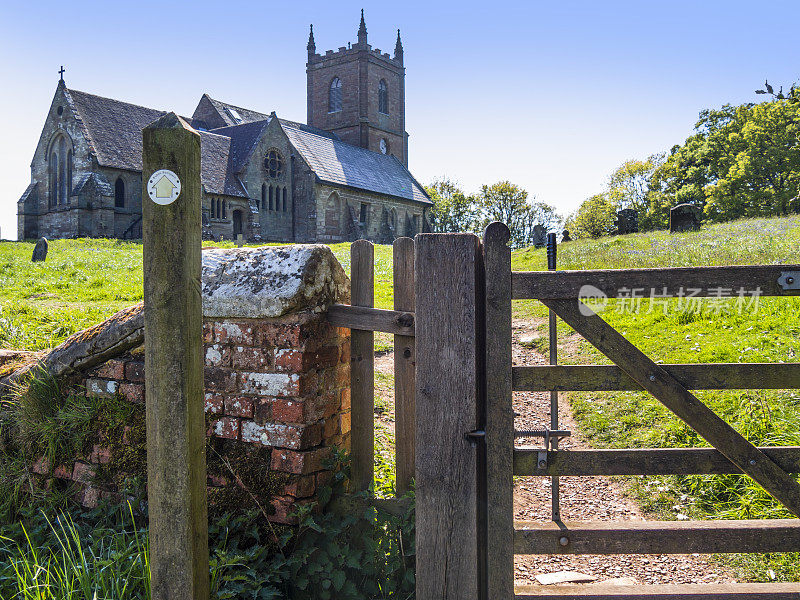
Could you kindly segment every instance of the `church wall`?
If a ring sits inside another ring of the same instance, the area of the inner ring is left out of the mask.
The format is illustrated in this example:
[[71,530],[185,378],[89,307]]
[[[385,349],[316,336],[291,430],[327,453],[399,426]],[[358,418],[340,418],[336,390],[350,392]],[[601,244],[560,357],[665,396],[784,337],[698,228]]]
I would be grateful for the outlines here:
[[[387,234],[394,238],[404,236],[412,237],[421,232],[423,212],[427,207],[415,202],[355,189],[317,183],[315,191],[317,209],[316,213],[317,241],[326,243],[346,241],[350,239],[353,229],[350,225],[351,217],[348,207],[352,207],[358,220],[360,217],[362,204],[367,204],[367,217],[365,227],[360,228],[363,237],[377,243],[390,243]],[[384,217],[384,209],[389,217],[393,208],[397,217],[394,232],[387,232]],[[407,217],[411,218],[412,224],[414,215],[418,216],[416,230],[407,226]]]
[[[345,142],[361,146],[357,124],[359,123],[359,63],[358,58],[359,50],[341,48],[337,53],[330,52],[309,65],[308,69],[310,101],[313,112],[309,116],[309,125],[329,131],[333,131]],[[328,112],[330,83],[336,76],[342,81],[342,110],[332,113]]]
[[[240,176],[251,198],[258,200],[259,209],[258,217],[261,239],[265,241],[293,241],[293,212],[291,160],[291,146],[277,119],[272,119],[252,153],[251,158]],[[270,150],[276,150],[282,158],[282,170],[279,176],[271,177],[265,166],[265,159]],[[270,210],[269,197],[270,186],[273,192],[272,210]],[[283,203],[284,189],[286,199],[284,211]],[[276,202],[276,195],[280,196],[280,202]],[[267,192],[262,199],[262,191]]]
[[317,206],[315,196],[315,186],[316,176],[307,163],[299,154],[292,154],[291,164],[292,170],[292,193],[294,204],[293,218],[294,224],[295,241],[300,243],[317,242],[317,229],[316,225],[317,213]]
[[[251,210],[249,199],[237,197],[203,193],[203,211],[208,211],[209,217],[209,228],[214,240],[235,240],[234,231],[234,211],[241,211],[242,215],[243,233],[246,241],[251,241],[252,237],[248,232],[248,223]],[[213,201],[225,202],[225,210],[224,217],[211,217],[211,207]]]

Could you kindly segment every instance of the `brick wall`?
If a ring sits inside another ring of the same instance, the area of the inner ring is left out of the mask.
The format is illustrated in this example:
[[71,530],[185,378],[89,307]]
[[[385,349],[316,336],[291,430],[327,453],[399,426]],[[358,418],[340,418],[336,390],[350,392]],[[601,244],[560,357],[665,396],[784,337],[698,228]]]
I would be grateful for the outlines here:
[[[254,495],[260,504],[272,505],[270,520],[281,523],[291,523],[289,515],[296,504],[313,500],[319,487],[329,477],[324,465],[335,447],[350,449],[350,371],[349,330],[329,326],[318,313],[304,312],[271,319],[206,319],[204,323],[205,371],[205,405],[209,441],[219,457],[233,456],[234,472],[212,467],[221,461],[209,460],[209,501],[213,511],[214,499],[231,497],[222,488],[240,488],[243,497]],[[140,349],[94,368],[80,382],[88,397],[115,398],[143,406],[145,398],[143,353]],[[76,499],[86,507],[95,507],[101,498],[115,496],[119,491],[107,482],[120,479],[113,476],[97,481],[95,475],[102,465],[114,464],[115,453],[128,450],[93,444],[91,452],[72,463],[51,468],[41,460],[34,465],[35,472],[58,479],[71,480],[77,487]],[[267,498],[260,490],[247,489],[248,469],[274,474]]]

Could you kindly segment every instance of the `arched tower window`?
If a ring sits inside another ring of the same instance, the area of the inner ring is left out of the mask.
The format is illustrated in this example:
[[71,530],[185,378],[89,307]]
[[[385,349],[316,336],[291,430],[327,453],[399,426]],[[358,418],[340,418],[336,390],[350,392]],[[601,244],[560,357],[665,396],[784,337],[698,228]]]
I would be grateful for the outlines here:
[[223,219],[227,219],[227,202],[228,201],[224,200],[222,202],[222,217]]
[[283,187],[282,192],[282,211],[286,213],[287,207],[287,202],[286,198],[287,196],[286,187]]
[[328,112],[337,112],[342,110],[342,84],[340,79],[337,77],[330,82],[329,97],[329,105]]
[[120,177],[118,177],[115,183],[115,208],[125,208],[125,185],[123,179]]
[[262,184],[261,197],[261,208],[266,208],[267,204],[267,186],[266,184]]
[[273,209],[273,186],[269,185],[269,202],[268,207],[269,205],[269,210],[272,211]]
[[388,114],[388,87],[386,81],[382,78],[379,83],[378,90],[378,111],[384,114]]

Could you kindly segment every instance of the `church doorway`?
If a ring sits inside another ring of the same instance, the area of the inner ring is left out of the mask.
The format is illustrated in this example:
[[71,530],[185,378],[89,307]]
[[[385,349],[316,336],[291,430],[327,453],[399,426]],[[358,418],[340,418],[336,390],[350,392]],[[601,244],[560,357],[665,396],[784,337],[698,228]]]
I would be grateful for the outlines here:
[[236,240],[238,235],[243,234],[243,225],[242,210],[234,210],[232,215],[233,225],[233,239]]

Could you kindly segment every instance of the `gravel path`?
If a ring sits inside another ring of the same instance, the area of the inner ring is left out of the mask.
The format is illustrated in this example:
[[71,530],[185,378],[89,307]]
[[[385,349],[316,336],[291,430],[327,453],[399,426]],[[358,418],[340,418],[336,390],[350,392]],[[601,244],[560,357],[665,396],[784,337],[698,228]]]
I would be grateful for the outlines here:
[[[575,571],[596,577],[598,582],[618,578],[633,578],[636,583],[656,584],[665,583],[729,583],[735,581],[731,573],[700,555],[638,555],[584,556],[517,556],[515,562],[515,584],[520,585],[538,585],[535,575],[563,571]],[[597,521],[643,520],[644,516],[636,504],[627,497],[620,486],[609,478],[595,477],[561,477],[560,482],[562,520]],[[532,477],[516,479],[514,511],[516,520],[550,521],[550,478]],[[516,392],[514,396],[515,426],[516,430],[541,428],[550,423],[549,407],[550,399],[549,393]],[[515,365],[545,364],[545,358],[535,350],[522,346],[519,342],[520,335],[530,335],[532,331],[528,322],[515,320],[513,324],[513,361]],[[561,448],[586,448],[590,447],[581,437],[566,401],[559,399],[560,429],[572,430],[572,436],[562,441]],[[517,439],[517,445],[541,445],[541,439]]]

